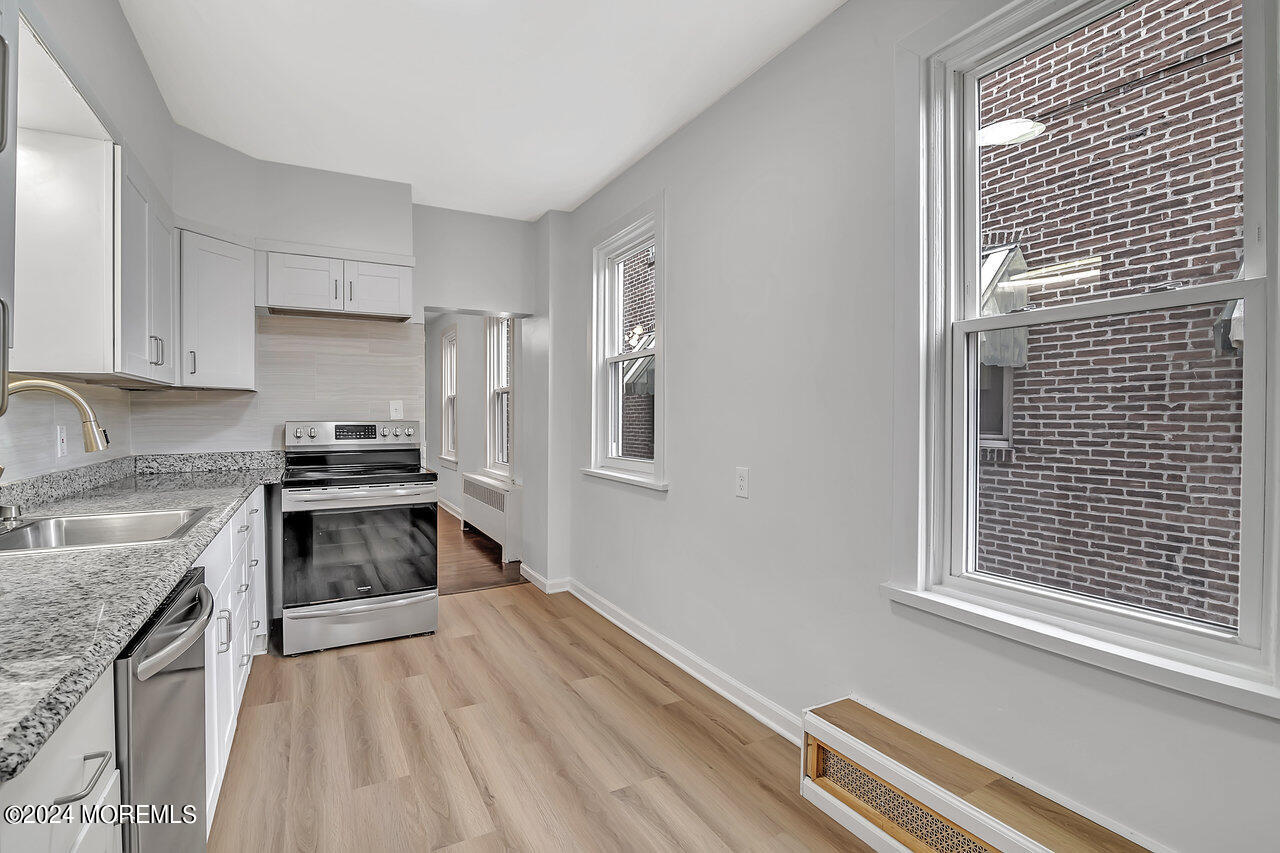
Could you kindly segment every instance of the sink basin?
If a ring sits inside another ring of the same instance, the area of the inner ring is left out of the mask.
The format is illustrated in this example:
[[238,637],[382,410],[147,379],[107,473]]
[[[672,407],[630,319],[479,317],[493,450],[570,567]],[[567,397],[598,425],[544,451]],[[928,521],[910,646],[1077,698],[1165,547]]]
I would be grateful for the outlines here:
[[0,553],[43,551],[133,545],[177,539],[184,535],[208,513],[208,507],[196,509],[27,518],[17,527],[0,535]]

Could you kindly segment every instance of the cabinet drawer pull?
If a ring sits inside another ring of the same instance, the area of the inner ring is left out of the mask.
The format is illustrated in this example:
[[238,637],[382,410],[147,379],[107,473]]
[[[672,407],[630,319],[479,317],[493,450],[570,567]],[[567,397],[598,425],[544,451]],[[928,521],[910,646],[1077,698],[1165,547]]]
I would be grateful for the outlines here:
[[242,533],[246,532],[251,528],[246,524],[241,526],[237,529],[237,533]]
[[260,513],[258,508],[253,508],[249,510],[249,514],[252,515]]
[[195,350],[190,350],[189,354],[191,361],[191,366],[189,372],[192,375],[196,374],[197,370],[197,356]]
[[259,559],[255,558],[250,560],[249,565],[250,568],[256,567],[259,563]]
[[237,591],[239,594],[243,594],[250,588],[250,584],[246,583],[240,585]]
[[251,627],[253,630],[257,630],[261,624],[260,620],[254,619],[251,623]]
[[78,793],[57,798],[51,804],[56,805],[64,805],[78,801],[89,795],[96,786],[112,760],[112,752],[108,750],[86,754],[81,758],[83,762],[98,760],[100,762],[87,785]]
[[218,644],[217,652],[220,654],[229,651],[231,646],[232,634],[232,615],[230,610],[224,609],[219,611],[218,619],[221,620],[225,619],[226,629],[226,639]]
[[239,666],[243,667],[247,665],[252,656],[249,654],[242,654]]

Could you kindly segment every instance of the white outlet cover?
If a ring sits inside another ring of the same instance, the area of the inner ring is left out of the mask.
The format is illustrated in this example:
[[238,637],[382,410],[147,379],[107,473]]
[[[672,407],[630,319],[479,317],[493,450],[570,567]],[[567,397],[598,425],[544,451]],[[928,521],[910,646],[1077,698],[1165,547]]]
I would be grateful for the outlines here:
[[404,415],[404,410],[403,401],[399,400],[392,400],[390,403],[390,419],[395,420],[403,419]]
[[736,496],[744,498],[749,498],[749,467],[738,467],[736,470],[736,476],[735,480],[736,486]]
[[68,452],[66,427],[63,425],[56,425],[56,457],[60,458],[67,456]]

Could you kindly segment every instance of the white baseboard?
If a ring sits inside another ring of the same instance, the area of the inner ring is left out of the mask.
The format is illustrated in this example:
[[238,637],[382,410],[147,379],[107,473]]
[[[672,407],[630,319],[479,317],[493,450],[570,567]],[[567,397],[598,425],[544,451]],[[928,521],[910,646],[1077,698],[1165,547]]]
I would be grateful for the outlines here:
[[566,583],[570,592],[597,612],[777,733],[797,745],[802,741],[803,722],[800,715],[786,709],[715,667],[678,643],[652,629],[578,581],[571,579]]
[[438,498],[437,501],[439,507],[444,509],[455,517],[459,519],[463,518],[461,509],[454,505],[446,499]]
[[570,581],[566,578],[549,579],[546,575],[538,572],[526,562],[521,561],[520,572],[522,576],[545,593],[552,594],[570,590]]

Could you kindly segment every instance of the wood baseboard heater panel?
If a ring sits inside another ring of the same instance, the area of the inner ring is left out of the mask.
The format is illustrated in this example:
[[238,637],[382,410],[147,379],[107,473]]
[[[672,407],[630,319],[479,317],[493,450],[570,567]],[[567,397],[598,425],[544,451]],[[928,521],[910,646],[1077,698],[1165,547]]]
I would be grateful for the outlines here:
[[910,851],[914,853],[1044,853],[1048,851],[1089,851],[1099,853],[1139,853],[1147,848],[849,699],[810,710],[805,716],[804,760],[802,786],[803,795],[877,851]]

